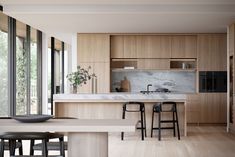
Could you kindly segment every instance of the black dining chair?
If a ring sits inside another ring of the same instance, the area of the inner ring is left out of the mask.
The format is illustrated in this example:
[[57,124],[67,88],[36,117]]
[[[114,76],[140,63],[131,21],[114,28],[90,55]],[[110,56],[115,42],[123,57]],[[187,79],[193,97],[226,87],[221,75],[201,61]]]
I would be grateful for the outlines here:
[[[16,141],[17,140],[30,140],[30,156],[32,156],[33,157],[34,155],[33,145],[35,140],[42,140],[42,156],[47,157],[48,157],[48,147],[47,145],[50,139],[54,139],[59,138],[60,144],[60,157],[64,157],[65,156],[64,149],[64,136],[60,134],[55,133],[43,132],[5,132],[7,133],[2,133],[0,137],[1,137],[1,142],[2,144],[4,140],[9,140],[9,146],[10,156],[13,157],[22,157],[26,155],[23,155],[23,153],[19,155],[15,155]],[[3,151],[3,147],[1,147],[1,152]]]

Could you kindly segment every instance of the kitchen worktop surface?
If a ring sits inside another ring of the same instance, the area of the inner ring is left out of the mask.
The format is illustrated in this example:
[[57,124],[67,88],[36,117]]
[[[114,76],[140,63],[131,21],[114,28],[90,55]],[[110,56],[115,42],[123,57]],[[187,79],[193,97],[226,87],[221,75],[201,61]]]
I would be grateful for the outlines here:
[[176,93],[154,93],[150,94],[134,93],[105,93],[101,94],[55,94],[54,97],[54,102],[117,102],[136,101],[153,102],[160,101],[176,101],[181,102],[186,100],[186,94]]

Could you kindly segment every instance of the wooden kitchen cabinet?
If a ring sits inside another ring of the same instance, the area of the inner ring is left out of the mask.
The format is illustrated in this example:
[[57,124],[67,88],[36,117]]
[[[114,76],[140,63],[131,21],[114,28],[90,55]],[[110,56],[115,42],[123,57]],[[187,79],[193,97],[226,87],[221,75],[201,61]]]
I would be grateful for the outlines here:
[[226,93],[202,93],[200,94],[199,95],[199,99],[201,107],[200,116],[200,123],[226,123],[227,108]]
[[[109,93],[110,89],[110,67],[109,63],[103,62],[104,63],[98,62],[94,63],[80,63],[79,65],[83,68],[87,69],[90,65],[90,68],[91,66],[90,73],[95,73],[97,77],[97,93]],[[78,88],[78,93],[92,93],[92,80],[87,81],[87,84],[84,84]]]
[[200,122],[200,116],[201,106],[200,101],[199,103],[200,98],[198,94],[188,94],[187,97],[187,123],[194,123],[199,124]]
[[188,123],[207,124],[222,124],[226,123],[227,102],[226,99],[226,93],[200,93],[198,94],[189,94],[187,97],[187,121]]
[[232,55],[234,55],[235,47],[235,24],[233,24],[229,26],[229,33],[228,31],[229,37],[229,42],[228,40],[229,44],[229,53],[230,57]]
[[[78,34],[78,49],[77,47],[78,55],[78,65],[79,65],[83,68],[88,68],[90,65],[91,67],[90,73],[95,73],[97,77],[97,93],[109,93],[110,91],[110,40],[110,36],[107,34]],[[92,87],[91,80],[86,83],[88,84],[83,84],[78,90],[79,93],[92,93]]]
[[136,36],[132,35],[132,36],[127,35],[129,36],[124,36],[123,39],[124,47],[123,45],[124,49],[124,58],[137,58],[137,45]]
[[227,49],[226,38],[226,34],[206,34],[202,35],[198,35],[197,44],[198,65],[199,72],[200,71],[226,71],[227,59]]
[[77,47],[78,55],[78,62],[109,62],[110,58],[110,36],[107,34],[78,34],[78,42]]
[[137,36],[137,57],[140,58],[170,58],[171,54],[171,37],[166,35],[167,36],[161,35],[145,35],[141,36]]
[[195,35],[173,35],[172,38],[171,58],[196,58],[197,56],[197,36]]
[[138,69],[149,70],[165,70],[170,69],[170,59],[138,59],[137,63],[137,67]]
[[124,58],[124,36],[120,35],[113,35],[115,36],[111,36],[111,58]]

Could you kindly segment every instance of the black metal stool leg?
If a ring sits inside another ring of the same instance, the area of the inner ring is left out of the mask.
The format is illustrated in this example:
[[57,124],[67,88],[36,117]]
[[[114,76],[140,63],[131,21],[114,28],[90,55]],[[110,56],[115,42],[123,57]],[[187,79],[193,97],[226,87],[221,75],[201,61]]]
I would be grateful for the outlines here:
[[159,142],[161,139],[161,112],[157,113],[159,114],[159,127],[158,125],[159,135],[158,133]]
[[153,135],[153,130],[154,118],[154,108],[152,112],[152,117],[151,130],[151,138]]
[[[127,109],[123,108],[122,120],[123,119],[125,119],[125,110]],[[124,138],[124,132],[121,132],[121,140],[125,139]]]
[[141,113],[141,130],[142,140],[144,140],[144,122],[143,115],[143,111],[139,112]]
[[63,157],[65,157],[64,142],[64,138],[62,136],[60,139],[59,137],[60,145],[60,155]]
[[179,128],[178,119],[177,108],[175,108],[176,119],[177,127],[178,136],[178,140],[180,140],[180,133]]
[[172,112],[173,116],[173,132],[174,138],[176,136],[175,127],[175,113],[174,115],[175,111]]
[[145,137],[147,137],[147,129],[146,120],[146,116],[145,107],[144,110],[144,123],[145,133]]
[[0,157],[4,157],[4,139],[1,139],[1,143],[0,152]]

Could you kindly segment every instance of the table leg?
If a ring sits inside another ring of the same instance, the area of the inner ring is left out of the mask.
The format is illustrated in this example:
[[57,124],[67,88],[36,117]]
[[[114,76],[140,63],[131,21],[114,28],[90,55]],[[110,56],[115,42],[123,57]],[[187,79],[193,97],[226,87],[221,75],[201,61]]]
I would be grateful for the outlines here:
[[68,136],[68,157],[108,157],[108,133],[106,132],[102,133],[94,132],[95,133],[91,132],[86,133],[80,132],[82,133],[69,133]]

